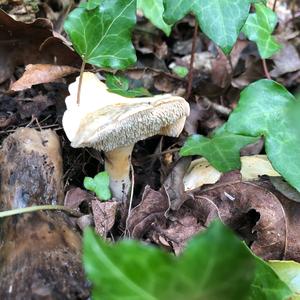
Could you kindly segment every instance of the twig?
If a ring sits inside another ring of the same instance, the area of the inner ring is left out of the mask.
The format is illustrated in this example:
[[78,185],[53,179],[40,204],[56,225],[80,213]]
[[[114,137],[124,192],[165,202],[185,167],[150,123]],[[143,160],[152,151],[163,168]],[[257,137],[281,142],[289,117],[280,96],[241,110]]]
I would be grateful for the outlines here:
[[208,99],[209,98],[204,97],[203,100],[203,102],[207,105],[212,106],[214,110],[221,114],[225,116],[229,116],[232,111],[232,110],[222,105],[215,103]]
[[74,210],[61,205],[40,205],[36,206],[33,206],[29,207],[21,208],[10,210],[0,212],[0,218],[8,217],[10,216],[27,213],[44,210],[59,210],[64,211],[74,216],[78,216],[76,217],[82,216],[82,214]]
[[272,9],[275,13],[277,2],[277,0],[275,0],[273,4],[273,7]]
[[188,78],[188,84],[187,88],[186,97],[187,101],[190,98],[192,90],[193,76],[193,68],[195,56],[196,46],[197,37],[198,33],[198,24],[196,20],[195,19],[195,24],[193,37],[192,46],[191,58],[190,62]]
[[78,88],[77,101],[78,106],[80,103],[81,86],[82,85],[83,73],[85,68],[85,64],[86,64],[84,60],[83,60],[80,71],[80,75]]
[[266,61],[265,59],[262,59],[262,62],[264,73],[267,79],[268,78],[270,81],[271,79],[271,77],[267,66]]
[[134,177],[134,170],[132,164],[130,165],[131,171],[131,188],[129,204],[128,212],[126,220],[125,236],[128,231],[128,236],[129,238],[128,223],[129,219],[131,214],[133,198],[134,190],[134,184],[135,186]]

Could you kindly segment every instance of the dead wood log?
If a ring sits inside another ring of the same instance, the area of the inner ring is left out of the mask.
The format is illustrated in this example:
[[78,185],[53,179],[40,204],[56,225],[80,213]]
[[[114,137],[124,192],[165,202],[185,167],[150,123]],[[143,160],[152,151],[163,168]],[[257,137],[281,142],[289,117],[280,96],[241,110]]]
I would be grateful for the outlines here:
[[[65,213],[57,211],[40,211],[10,217],[0,220],[0,299],[86,299],[88,295],[88,290],[81,264],[81,238]],[[62,167],[61,149],[57,135],[51,129],[40,132],[29,128],[21,128],[4,140],[0,154],[0,210],[5,210],[36,205],[63,204]]]

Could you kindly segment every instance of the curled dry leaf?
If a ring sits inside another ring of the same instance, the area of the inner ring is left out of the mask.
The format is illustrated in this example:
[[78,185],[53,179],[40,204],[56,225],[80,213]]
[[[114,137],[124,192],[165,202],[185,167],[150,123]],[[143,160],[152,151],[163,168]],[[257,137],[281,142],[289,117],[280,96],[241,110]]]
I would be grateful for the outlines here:
[[95,196],[85,190],[84,190],[80,188],[71,188],[66,194],[64,201],[64,205],[69,208],[74,209],[79,209],[80,205],[84,202],[90,202],[95,199]]
[[263,181],[243,182],[239,171],[224,174],[216,184],[208,185],[193,191],[194,199],[190,198],[176,211],[169,210],[170,206],[169,198],[165,190],[155,191],[147,187],[140,205],[133,209],[129,221],[129,230],[134,238],[143,238],[173,250],[176,254],[180,253],[191,236],[204,229],[216,218],[220,219],[239,234],[256,254],[265,259],[291,259],[300,262],[300,223],[299,219],[300,209],[300,204],[288,199],[274,189],[269,181]]
[[10,89],[14,91],[20,91],[29,88],[33,85],[45,83],[53,82],[66,76],[79,71],[78,69],[70,66],[45,64],[36,64],[34,65],[30,64],[26,66],[25,71],[21,78],[12,84]]
[[269,74],[273,77],[278,77],[282,75],[290,72],[294,72],[300,70],[300,56],[295,46],[294,47],[291,43],[285,42],[280,52],[274,55],[272,59],[275,65],[273,70]]
[[98,234],[104,238],[108,235],[107,234],[112,228],[115,222],[115,220],[117,209],[119,205],[116,201],[102,202],[98,200],[93,200],[92,203],[92,208],[94,217],[95,229]]
[[270,177],[270,180],[272,184],[275,188],[277,190],[287,198],[296,202],[300,203],[300,192],[299,192],[285,181],[282,177]]
[[192,197],[191,196],[185,193],[185,188],[183,182],[183,178],[186,171],[191,161],[191,157],[184,157],[178,160],[178,161],[166,179],[163,185],[163,188],[168,197],[170,204],[170,209],[174,210],[178,210],[181,205],[188,199]]
[[179,254],[185,246],[187,241],[194,235],[205,228],[211,221],[218,217],[217,207],[215,206],[213,202],[209,201],[205,204],[198,207],[196,203],[193,207],[191,207],[185,204],[195,202],[191,198],[182,206],[176,211],[169,211],[170,205],[168,196],[164,190],[155,191],[148,186],[145,189],[141,203],[132,210],[130,217],[128,220],[128,229],[132,237],[139,239],[143,238],[152,242],[158,244],[175,252],[175,254]]
[[246,237],[254,252],[265,259],[282,259],[285,253],[287,233],[286,230],[286,216],[282,205],[278,198],[271,192],[264,188],[253,183],[246,182],[242,182],[239,174],[233,173],[226,173],[217,184],[194,193],[195,200],[201,203],[203,198],[208,198],[217,206],[221,220],[239,233],[242,237]]
[[194,160],[190,165],[184,177],[183,181],[185,186],[185,190],[191,190],[197,188],[195,187],[200,187],[205,184],[213,184],[217,182],[220,178],[222,174],[222,173],[217,170],[213,167],[210,164],[205,158],[199,158],[201,159]]
[[163,220],[165,212],[169,209],[170,204],[166,195],[164,195],[160,192],[152,189],[148,186],[146,186],[143,194],[141,203],[132,210],[129,218],[127,222],[127,228],[133,238],[141,238],[154,226],[160,221],[158,220]]
[[52,27],[52,23],[46,19],[38,19],[31,23],[25,23],[16,21],[3,11],[0,8],[0,25],[1,29],[0,34],[0,83],[1,83],[10,78],[13,73],[16,66],[21,65],[26,65],[32,63],[48,63],[53,64],[78,66],[81,61],[80,57],[68,46],[63,38],[58,34],[53,32]]

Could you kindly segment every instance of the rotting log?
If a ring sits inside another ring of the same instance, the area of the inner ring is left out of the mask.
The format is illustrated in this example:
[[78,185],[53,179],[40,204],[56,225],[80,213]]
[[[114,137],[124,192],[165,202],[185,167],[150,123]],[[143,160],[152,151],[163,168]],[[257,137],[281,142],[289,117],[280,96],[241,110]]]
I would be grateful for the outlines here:
[[[0,220],[0,299],[87,299],[89,293],[81,262],[81,238],[67,215],[59,211],[39,211],[10,217]],[[20,128],[4,140],[0,154],[0,211],[36,205],[63,204],[62,165],[61,149],[57,135],[51,130],[38,131],[28,128]]]

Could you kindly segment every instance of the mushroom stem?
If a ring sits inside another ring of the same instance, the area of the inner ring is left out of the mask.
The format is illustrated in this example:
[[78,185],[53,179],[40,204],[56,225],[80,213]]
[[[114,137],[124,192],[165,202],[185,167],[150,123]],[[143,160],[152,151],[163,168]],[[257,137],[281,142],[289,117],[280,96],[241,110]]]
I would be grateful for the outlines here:
[[131,183],[129,175],[130,171],[131,159],[131,155],[134,145],[118,148],[111,151],[105,152],[105,169],[108,173],[110,178],[110,188],[112,193],[114,197],[121,201],[126,201],[130,187]]

